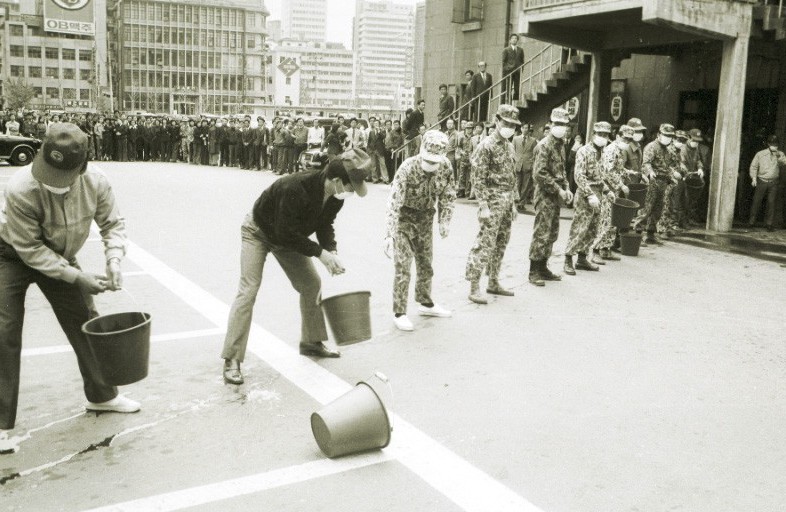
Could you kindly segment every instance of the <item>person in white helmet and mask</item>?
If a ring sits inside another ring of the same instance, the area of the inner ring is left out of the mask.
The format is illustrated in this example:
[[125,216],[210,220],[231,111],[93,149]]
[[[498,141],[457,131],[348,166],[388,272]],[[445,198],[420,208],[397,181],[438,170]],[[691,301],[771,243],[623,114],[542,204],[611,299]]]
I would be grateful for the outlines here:
[[416,269],[415,299],[419,304],[418,313],[422,316],[447,318],[452,315],[450,311],[433,302],[431,295],[433,272],[433,232],[434,216],[437,212],[440,237],[447,238],[456,198],[455,184],[452,167],[446,156],[448,141],[447,135],[437,130],[431,130],[424,133],[420,153],[405,160],[395,174],[387,207],[386,223],[387,227],[384,243],[385,254],[394,261],[395,270],[393,292],[393,323],[401,331],[412,331],[415,327],[407,315],[407,307],[411,267],[414,258]]

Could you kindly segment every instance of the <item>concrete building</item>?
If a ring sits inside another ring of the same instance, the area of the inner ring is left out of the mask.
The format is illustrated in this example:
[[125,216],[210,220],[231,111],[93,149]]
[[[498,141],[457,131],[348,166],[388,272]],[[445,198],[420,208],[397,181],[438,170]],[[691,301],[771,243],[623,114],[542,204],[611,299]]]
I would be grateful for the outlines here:
[[268,36],[266,40],[276,42],[282,40],[282,27],[281,20],[267,20],[266,28]]
[[426,10],[426,1],[421,1],[416,4],[415,11],[414,40],[413,65],[413,83],[415,90],[415,97],[418,101],[422,96],[424,59],[425,55]]
[[87,111],[109,108],[109,104],[103,100],[108,94],[108,86],[106,62],[106,11],[104,2],[91,2],[89,8],[93,10],[94,32],[86,34],[73,34],[52,31],[46,28],[43,13],[42,0],[23,0],[16,2],[0,2],[0,59],[2,63],[0,78],[4,84],[10,79],[23,80],[36,92],[29,104],[29,108]]
[[[778,13],[778,6],[765,0],[708,0],[698,3],[687,0],[611,0],[607,1],[523,0],[514,3],[453,0],[430,0],[427,4],[426,47],[433,49],[426,57],[424,83],[459,82],[458,74],[475,67],[477,60],[487,60],[495,82],[500,78],[502,49],[511,31],[525,36],[525,63],[521,71],[522,98],[517,104],[524,119],[541,125],[551,108],[577,96],[585,98],[580,107],[587,112],[577,129],[585,134],[593,122],[601,118],[618,125],[633,116],[640,117],[653,135],[659,124],[669,122],[681,129],[700,128],[714,140],[706,210],[708,230],[729,231],[735,218],[744,219],[748,213],[751,190],[747,170],[754,153],[762,148],[762,138],[768,133],[776,133],[783,139],[786,126],[786,12]],[[785,190],[781,192],[776,224],[783,225]],[[491,112],[499,105],[499,85],[493,86]],[[427,110],[438,93],[426,86]],[[453,11],[453,19],[447,19],[443,13]]]
[[398,109],[410,107],[414,98],[414,8],[410,5],[398,4],[387,0],[379,1],[357,0],[354,23],[353,39],[356,61],[355,65],[357,98],[360,105],[370,105],[387,106]]
[[284,0],[282,4],[281,27],[281,38],[294,39],[322,42],[326,40],[326,21],[327,11],[326,0]]
[[354,77],[353,68],[354,62],[352,50],[346,49],[343,44],[296,40],[292,39],[282,39],[280,43],[272,47],[269,65],[275,105],[314,107],[341,107],[348,108],[353,106]]
[[111,11],[111,42],[114,59],[115,92],[120,108],[127,111],[172,112],[191,115],[199,113],[222,114],[262,112],[265,104],[272,101],[272,94],[268,92],[266,65],[266,20],[269,13],[262,2],[250,0],[227,0],[214,5],[177,1],[147,0],[128,0],[117,4]]

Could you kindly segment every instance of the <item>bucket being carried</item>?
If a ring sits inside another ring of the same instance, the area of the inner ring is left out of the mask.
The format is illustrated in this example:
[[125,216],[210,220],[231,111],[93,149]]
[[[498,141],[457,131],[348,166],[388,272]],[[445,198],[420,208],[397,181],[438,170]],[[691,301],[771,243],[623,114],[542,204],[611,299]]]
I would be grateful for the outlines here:
[[370,291],[358,291],[333,296],[322,300],[321,306],[337,345],[347,345],[371,339],[372,335],[370,317]]
[[313,434],[318,445],[324,454],[330,458],[377,449],[385,448],[390,443],[392,428],[392,414],[390,410],[392,403],[392,394],[387,377],[378,372],[371,378],[360,382],[351,390],[311,415],[311,425]]
[[648,184],[642,183],[631,183],[628,185],[629,191],[626,198],[639,204],[640,209],[645,203],[648,188]]
[[139,312],[127,312],[96,317],[82,325],[82,329],[97,360],[105,383],[109,385],[117,386],[130,384],[144,379],[148,373],[151,325],[151,314]]
[[641,235],[635,232],[628,232],[626,233],[620,233],[620,251],[623,255],[630,256],[638,256],[641,243]]
[[634,218],[639,208],[639,203],[628,199],[621,198],[617,198],[612,205],[611,221],[612,225],[620,229],[626,229],[630,227],[630,223]]

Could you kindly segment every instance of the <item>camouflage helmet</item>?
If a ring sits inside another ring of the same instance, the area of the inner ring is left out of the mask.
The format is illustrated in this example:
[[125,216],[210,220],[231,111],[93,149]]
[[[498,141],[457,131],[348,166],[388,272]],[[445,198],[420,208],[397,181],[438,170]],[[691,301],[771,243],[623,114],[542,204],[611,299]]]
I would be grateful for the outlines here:
[[521,123],[519,119],[519,112],[517,108],[511,105],[505,104],[501,104],[498,108],[496,115],[499,118],[505,121],[513,124],[520,125]]

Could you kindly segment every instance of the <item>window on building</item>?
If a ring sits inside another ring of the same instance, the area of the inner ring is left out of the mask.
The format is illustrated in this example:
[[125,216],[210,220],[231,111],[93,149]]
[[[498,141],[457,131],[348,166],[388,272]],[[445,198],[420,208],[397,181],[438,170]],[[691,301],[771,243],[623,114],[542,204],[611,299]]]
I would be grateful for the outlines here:
[[80,80],[87,81],[91,80],[91,70],[87,69],[80,69],[79,72]]
[[63,78],[66,79],[75,79],[76,73],[74,69],[72,68],[64,68],[63,71]]
[[10,25],[10,34],[13,36],[23,36],[23,26],[19,25]]
[[46,90],[46,96],[52,99],[59,99],[60,95],[59,94],[59,89],[55,87],[47,87]]
[[452,22],[457,23],[462,23],[482,20],[483,16],[483,6],[484,0],[453,0],[453,13]]
[[22,78],[24,77],[24,68],[23,66],[15,65],[11,65],[10,68],[11,77]]
[[286,85],[291,85],[291,77],[286,77],[285,81]]
[[57,48],[52,48],[49,47],[45,48],[45,57],[48,59],[59,59],[59,49]]
[[63,48],[62,52],[62,56],[63,60],[72,60],[70,61],[76,60],[76,50],[72,49]]
[[247,48],[255,48],[255,36],[251,35],[247,37]]
[[24,47],[20,45],[10,45],[10,49],[9,47],[11,57],[23,57],[24,55]]
[[41,47],[37,46],[31,46],[27,48],[28,59],[29,58],[37,58],[35,59],[41,58],[42,53],[41,51]]
[[93,54],[92,50],[80,50],[79,53],[79,60],[88,62],[92,61],[93,55]]
[[43,93],[43,91],[41,87],[33,87],[33,90],[36,97],[42,97]]
[[63,99],[70,100],[76,99],[76,90],[73,88],[63,88]]
[[58,79],[59,77],[59,68],[55,67],[46,67],[46,75],[45,73],[46,78],[51,78]]
[[32,78],[41,78],[42,76],[42,70],[40,66],[32,66],[28,67],[28,76]]
[[90,98],[90,90],[88,89],[80,89],[80,100],[89,100]]

